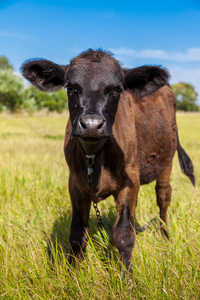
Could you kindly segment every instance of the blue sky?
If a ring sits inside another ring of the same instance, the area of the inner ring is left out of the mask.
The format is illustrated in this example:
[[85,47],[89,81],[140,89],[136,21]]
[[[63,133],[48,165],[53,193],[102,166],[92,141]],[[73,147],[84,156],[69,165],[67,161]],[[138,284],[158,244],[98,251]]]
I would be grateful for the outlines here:
[[112,1],[96,0],[90,1],[38,0],[32,1],[0,0],[0,55],[5,55],[13,65],[17,73],[23,61],[32,58],[45,58],[60,64],[67,64],[71,58],[90,47],[96,49],[100,47],[112,51],[117,59],[126,67],[134,67],[146,64],[163,65],[171,72],[171,83],[182,81],[192,83],[200,96],[200,0],[167,0],[151,1],[147,0],[127,1]]

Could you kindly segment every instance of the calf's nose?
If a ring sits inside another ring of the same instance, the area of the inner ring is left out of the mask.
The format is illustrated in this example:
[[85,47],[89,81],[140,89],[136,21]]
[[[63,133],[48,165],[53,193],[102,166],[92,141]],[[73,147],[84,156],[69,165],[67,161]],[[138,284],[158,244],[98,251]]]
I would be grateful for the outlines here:
[[86,115],[82,115],[79,119],[79,124],[80,130],[83,136],[88,137],[93,137],[100,136],[103,131],[104,131],[106,124],[106,120],[103,116],[95,114],[84,114]]

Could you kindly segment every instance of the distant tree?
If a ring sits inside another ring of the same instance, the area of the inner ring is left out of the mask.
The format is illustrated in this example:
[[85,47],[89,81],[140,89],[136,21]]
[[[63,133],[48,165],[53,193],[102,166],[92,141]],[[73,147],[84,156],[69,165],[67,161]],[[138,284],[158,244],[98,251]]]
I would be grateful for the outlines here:
[[68,106],[68,101],[67,92],[63,89],[61,89],[57,91],[52,93],[51,96],[51,101],[47,103],[46,104],[50,111],[56,111],[60,113],[62,113],[64,109],[66,109]]
[[[60,113],[67,107],[68,100],[66,91],[62,89],[52,93],[44,92],[42,92],[37,89],[32,85],[30,85],[24,90],[23,99],[23,107],[25,108],[32,109],[32,111],[36,108],[40,109],[44,107],[49,109],[47,110],[51,111],[56,111]],[[24,105],[25,103],[26,107]]]
[[177,110],[186,111],[198,111],[199,109],[198,105],[196,103],[198,95],[198,94],[195,90],[194,86],[192,84],[181,82],[178,83],[171,86],[176,96],[177,100]]
[[35,97],[36,99],[36,95],[35,94],[38,90],[31,85],[30,85],[24,89],[23,92],[22,96],[23,102],[21,107],[26,110],[31,114],[35,112],[38,108],[38,107]]
[[10,64],[8,59],[4,56],[0,56],[0,70],[12,70],[13,71],[14,70],[12,65]]
[[3,105],[4,104],[0,103],[0,112],[4,111],[3,110]]
[[0,69],[0,104],[1,108],[5,107],[9,109],[13,112],[17,110],[21,105],[23,100],[22,99],[23,88],[24,86],[22,78],[16,74],[15,74],[11,68],[7,68],[9,69]]
[[38,109],[42,108],[44,106],[43,103],[43,102],[49,98],[49,94],[46,92],[42,92],[40,91],[32,85],[30,84],[24,89],[23,96],[23,102],[27,102],[26,103],[30,102],[34,102],[35,107]]

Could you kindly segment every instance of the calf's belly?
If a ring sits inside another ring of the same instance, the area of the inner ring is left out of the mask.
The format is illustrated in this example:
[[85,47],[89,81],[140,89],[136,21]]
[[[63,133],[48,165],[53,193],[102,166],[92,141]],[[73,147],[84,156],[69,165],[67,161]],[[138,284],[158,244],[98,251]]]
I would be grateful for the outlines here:
[[148,184],[149,183],[157,179],[160,174],[165,170],[172,160],[173,158],[173,156],[170,157],[156,160],[157,159],[152,159],[152,161],[148,162],[144,165],[139,167],[140,177],[140,185]]

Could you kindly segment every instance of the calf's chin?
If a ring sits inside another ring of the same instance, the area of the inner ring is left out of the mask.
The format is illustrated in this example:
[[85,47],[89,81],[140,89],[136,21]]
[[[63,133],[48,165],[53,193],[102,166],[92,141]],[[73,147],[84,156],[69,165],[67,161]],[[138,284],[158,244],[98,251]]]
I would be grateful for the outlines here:
[[86,155],[87,154],[94,154],[99,152],[106,142],[107,140],[107,138],[88,138],[88,140],[80,137],[77,138],[83,149]]

